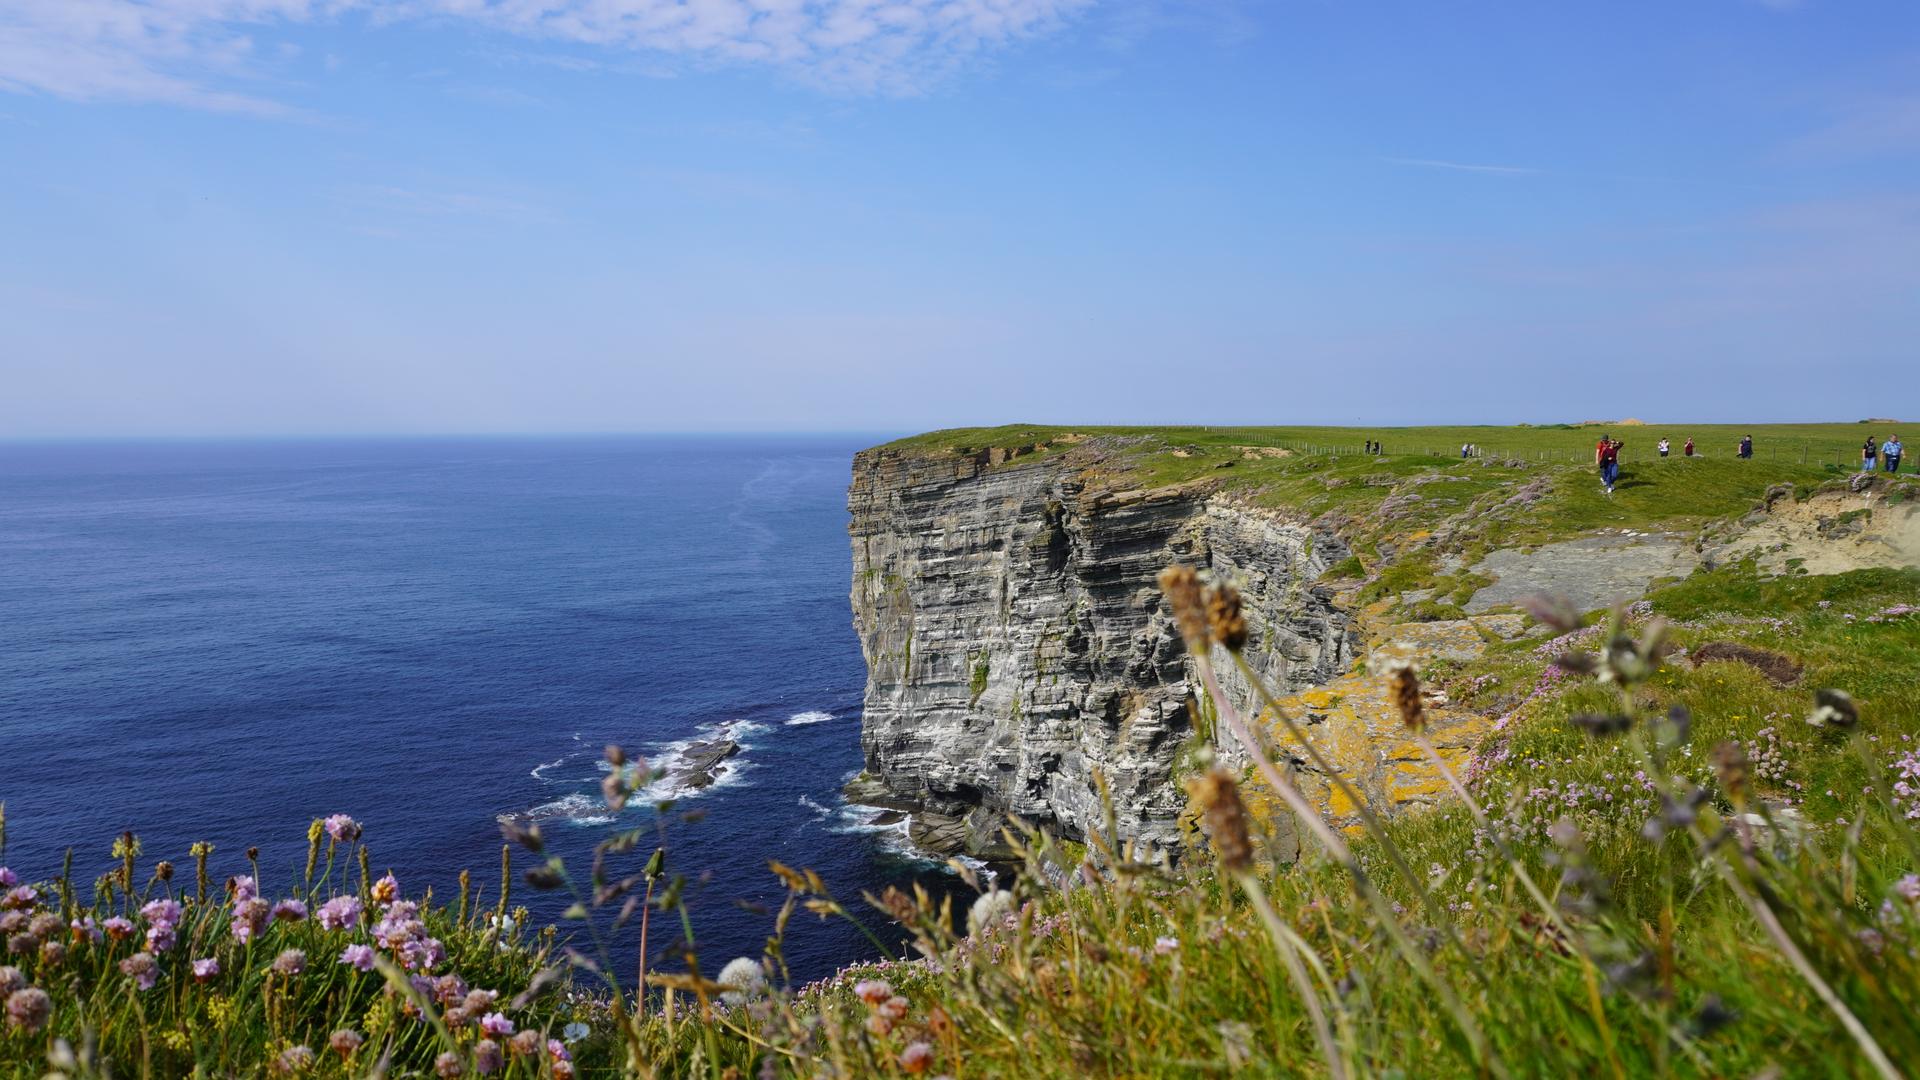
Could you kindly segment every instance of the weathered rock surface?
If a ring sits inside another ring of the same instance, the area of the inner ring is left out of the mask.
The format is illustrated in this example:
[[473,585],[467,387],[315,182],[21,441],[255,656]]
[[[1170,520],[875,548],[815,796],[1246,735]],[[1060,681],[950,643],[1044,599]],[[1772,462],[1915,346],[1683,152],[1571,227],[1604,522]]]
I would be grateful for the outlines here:
[[[1354,642],[1347,615],[1314,580],[1349,553],[1337,538],[1305,522],[1238,504],[1204,484],[1126,491],[1104,466],[1102,446],[1094,441],[1049,455],[966,455],[879,448],[856,456],[849,498],[854,569],[851,605],[868,667],[862,738],[867,770],[848,792],[855,800],[911,812],[914,839],[937,850],[993,855],[1000,825],[1011,816],[1080,837],[1104,816],[1093,776],[1105,775],[1123,833],[1152,847],[1172,845],[1185,798],[1173,776],[1176,759],[1193,734],[1198,684],[1155,580],[1161,569],[1179,560],[1223,576],[1245,592],[1251,637],[1248,657],[1271,686],[1288,691],[1328,681],[1350,665]],[[1245,706],[1250,688],[1226,672],[1227,694]]]
[[1630,532],[1607,532],[1541,546],[1529,552],[1507,549],[1493,551],[1472,571],[1495,578],[1494,583],[1476,592],[1463,608],[1470,613],[1481,613],[1498,606],[1520,603],[1531,595],[1546,594],[1566,597],[1582,612],[1638,599],[1645,594],[1651,582],[1662,577],[1686,577],[1700,560],[1687,541],[1673,535]]

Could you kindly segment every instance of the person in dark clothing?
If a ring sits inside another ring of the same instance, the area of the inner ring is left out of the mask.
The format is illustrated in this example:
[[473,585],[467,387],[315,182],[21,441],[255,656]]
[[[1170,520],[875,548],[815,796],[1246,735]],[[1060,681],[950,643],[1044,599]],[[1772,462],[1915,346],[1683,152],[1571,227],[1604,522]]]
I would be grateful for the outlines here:
[[1738,456],[1743,459],[1751,459],[1753,452],[1753,440],[1751,435],[1743,436],[1739,446]]
[[1870,472],[1875,471],[1878,465],[1879,448],[1874,438],[1870,434],[1863,445],[1862,472]]
[[1690,436],[1685,442],[1683,448],[1683,456],[1690,458],[1695,455],[1695,444]]

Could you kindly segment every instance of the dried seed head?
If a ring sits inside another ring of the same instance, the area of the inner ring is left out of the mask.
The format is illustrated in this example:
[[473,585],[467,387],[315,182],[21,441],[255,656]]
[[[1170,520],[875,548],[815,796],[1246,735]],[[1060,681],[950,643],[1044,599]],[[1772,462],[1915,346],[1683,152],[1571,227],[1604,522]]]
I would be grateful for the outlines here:
[[174,872],[173,864],[169,861],[162,860],[157,863],[155,867],[155,875],[161,882],[168,882],[172,879]]
[[1233,776],[1223,769],[1215,768],[1192,781],[1192,793],[1202,807],[1205,827],[1223,868],[1231,873],[1243,872],[1251,865],[1252,851],[1246,811]]
[[1218,585],[1208,591],[1206,611],[1211,639],[1232,652],[1238,652],[1245,646],[1248,634],[1242,607],[1242,598],[1236,589],[1228,585]]
[[1412,664],[1402,664],[1393,669],[1389,676],[1392,702],[1404,725],[1415,733],[1424,730],[1426,722],[1421,690],[1416,669]]
[[1189,652],[1204,655],[1208,645],[1210,634],[1203,591],[1197,574],[1190,566],[1174,565],[1161,572],[1159,581],[1172,609]]
[[1743,747],[1738,742],[1729,741],[1718,744],[1712,751],[1711,758],[1721,788],[1736,809],[1745,807],[1750,788],[1749,760]]

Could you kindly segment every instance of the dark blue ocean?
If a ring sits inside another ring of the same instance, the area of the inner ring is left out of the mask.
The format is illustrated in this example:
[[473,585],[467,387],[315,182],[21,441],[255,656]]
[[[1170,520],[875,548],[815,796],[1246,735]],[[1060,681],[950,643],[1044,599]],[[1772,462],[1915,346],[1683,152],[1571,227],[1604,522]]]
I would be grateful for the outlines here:
[[[108,870],[113,836],[135,830],[146,854],[190,867],[189,843],[212,840],[216,876],[245,871],[244,849],[258,844],[268,882],[290,882],[299,871],[312,818],[346,812],[364,823],[377,872],[391,867],[411,894],[427,884],[449,897],[464,866],[493,894],[498,878],[499,814],[539,812],[551,845],[584,874],[592,845],[612,829],[665,824],[670,868],[687,875],[697,938],[707,965],[759,952],[781,894],[765,860],[815,867],[844,899],[931,873],[890,831],[862,828],[837,791],[860,764],[858,711],[864,671],[848,608],[850,566],[844,498],[852,452],[876,438],[630,438],[0,444],[0,799],[7,809],[7,862],[25,876],[52,876],[70,846],[80,882]],[[714,787],[680,800],[662,823],[647,800],[610,815],[598,796],[602,746],[613,742],[658,760],[722,726],[746,746]],[[788,953],[802,978],[872,952],[852,927],[797,918]],[[515,883],[539,924],[557,921],[566,901]]]

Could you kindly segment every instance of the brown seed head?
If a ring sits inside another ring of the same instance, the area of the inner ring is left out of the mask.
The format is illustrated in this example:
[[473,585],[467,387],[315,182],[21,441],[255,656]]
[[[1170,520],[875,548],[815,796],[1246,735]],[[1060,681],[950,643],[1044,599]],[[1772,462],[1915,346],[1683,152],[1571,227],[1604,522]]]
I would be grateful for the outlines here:
[[1416,669],[1410,664],[1396,666],[1389,676],[1392,702],[1404,725],[1415,733],[1424,730],[1426,720],[1421,690]]
[[1738,742],[1726,741],[1715,746],[1711,753],[1711,759],[1721,788],[1736,809],[1744,808],[1750,789],[1749,760],[1743,747]]
[[1233,652],[1238,652],[1245,646],[1248,634],[1242,608],[1242,599],[1237,590],[1227,585],[1218,585],[1207,592],[1207,618],[1212,640]]
[[1189,652],[1205,654],[1210,636],[1204,594],[1197,573],[1189,566],[1176,564],[1163,571],[1159,579],[1161,587],[1167,597]]
[[155,867],[155,874],[158,879],[163,882],[168,882],[172,879],[174,872],[173,864],[169,861],[162,860],[157,863]]
[[1245,807],[1239,795],[1235,778],[1223,769],[1215,768],[1192,782],[1192,793],[1202,807],[1204,825],[1223,868],[1232,874],[1244,871],[1251,865],[1252,851]]

